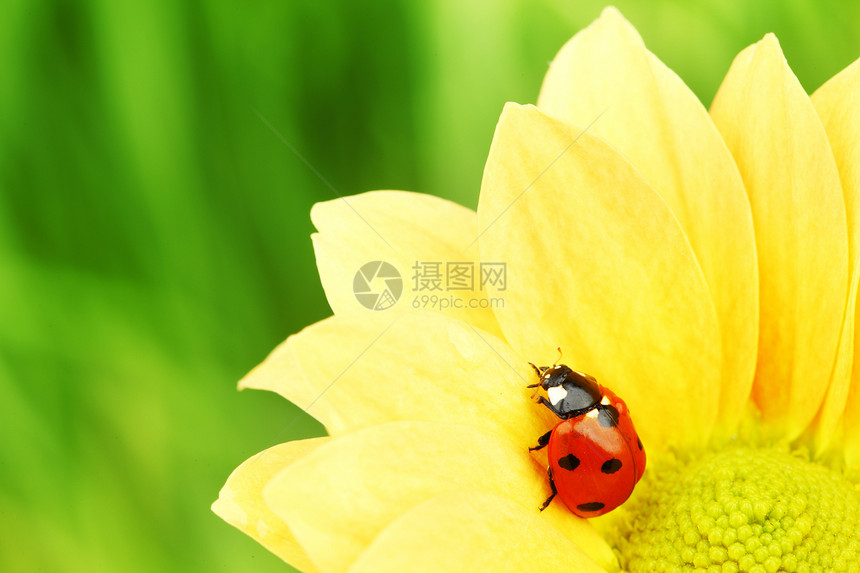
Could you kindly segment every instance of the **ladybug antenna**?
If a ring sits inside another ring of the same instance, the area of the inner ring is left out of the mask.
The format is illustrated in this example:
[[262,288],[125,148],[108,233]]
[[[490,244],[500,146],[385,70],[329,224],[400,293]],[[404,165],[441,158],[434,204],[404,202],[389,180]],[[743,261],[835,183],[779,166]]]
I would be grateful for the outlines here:
[[562,352],[561,347],[558,347],[557,350],[559,354],[559,356],[555,363],[554,362],[553,367],[555,367],[560,361],[562,357]]

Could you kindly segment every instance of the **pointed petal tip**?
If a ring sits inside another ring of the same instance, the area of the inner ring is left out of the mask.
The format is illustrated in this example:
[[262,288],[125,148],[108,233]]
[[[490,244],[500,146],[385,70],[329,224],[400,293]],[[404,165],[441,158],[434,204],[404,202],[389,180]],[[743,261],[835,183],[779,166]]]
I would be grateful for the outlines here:
[[785,67],[790,69],[779,42],[775,34],[769,32],[763,36],[760,40],[751,44],[738,53],[735,57],[732,66],[741,66],[764,65],[768,69],[775,64],[780,63]]
[[239,380],[236,385],[238,391],[242,391],[250,389],[261,389],[259,385],[255,385],[253,381],[256,377],[257,371],[260,365],[258,365]]
[[215,500],[210,504],[210,509],[213,513],[217,515],[223,519],[224,517],[219,510],[223,504],[222,500],[219,498]]
[[497,122],[496,129],[496,134],[507,126],[516,125],[526,120],[530,113],[536,112],[542,114],[539,108],[531,104],[521,104],[514,102],[506,102]]
[[604,8],[596,22],[604,23],[613,26],[617,28],[621,27],[635,30],[635,28],[617,7],[611,5]]
[[[331,201],[321,201],[313,204],[309,213],[311,221],[318,232],[321,228],[321,222],[322,212],[325,210],[326,206]],[[314,233],[311,236],[315,235],[319,233]]]
[[535,107],[530,104],[520,104],[516,102],[506,102],[503,107],[503,109],[500,118],[500,122],[506,115],[515,113],[524,108]]
[[763,48],[765,54],[770,54],[775,57],[778,54],[783,63],[788,67],[788,63],[785,57],[779,41],[777,37],[774,33],[770,32],[763,36],[761,40],[753,45],[759,48]]
[[259,386],[254,384],[253,380],[258,377],[259,371],[263,363],[261,363],[254,367],[241,378],[237,383],[237,391],[243,391],[247,389],[259,389]]
[[626,19],[622,13],[614,6],[608,6],[601,12],[600,16],[584,28],[579,31],[563,45],[553,61],[564,60],[566,55],[572,51],[579,42],[587,41],[586,38],[598,39],[599,43],[604,44],[604,48],[611,51],[626,43],[644,48],[644,43],[636,27]]
[[210,505],[210,510],[217,516],[227,523],[239,529],[244,529],[247,525],[248,518],[247,514],[238,503],[231,498],[232,494],[226,484],[219,493],[219,497]]
[[601,13],[600,18],[624,18],[619,9],[613,5],[609,5],[604,8]]
[[765,34],[760,42],[769,45],[779,47],[780,45],[779,41],[776,35],[772,31]]

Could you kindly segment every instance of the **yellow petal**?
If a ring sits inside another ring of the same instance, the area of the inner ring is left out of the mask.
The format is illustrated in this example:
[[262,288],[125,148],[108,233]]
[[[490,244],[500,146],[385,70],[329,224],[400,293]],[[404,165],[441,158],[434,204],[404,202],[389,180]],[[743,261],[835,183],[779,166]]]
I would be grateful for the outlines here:
[[[849,387],[843,416],[841,420],[843,432],[843,437],[845,456],[845,460],[849,467],[856,470],[860,465],[860,385],[857,381],[857,375],[856,371],[857,367],[855,359],[854,366],[854,372],[852,376],[852,381]],[[855,349],[858,344],[858,337],[855,335],[854,339]]]
[[847,215],[850,260],[855,260],[860,251],[860,60],[857,60],[818,89],[811,98],[817,112],[823,124],[834,155],[841,180]]
[[758,290],[754,235],[750,208],[737,167],[703,105],[676,74],[648,51],[638,33],[615,8],[606,8],[599,19],[568,42],[556,56],[544,81],[538,103],[539,109],[572,125],[585,126],[600,115],[589,131],[617,149],[649,182],[668,203],[685,232],[701,266],[718,314],[724,351],[720,423],[729,430],[736,425],[752,387],[757,349],[757,332]]
[[[316,204],[311,211],[312,220],[319,231],[313,238],[320,276],[328,300],[335,314],[358,312],[365,316],[372,312],[359,302],[354,291],[355,275],[364,264],[374,261],[384,261],[393,265],[400,274],[403,290],[397,303],[389,309],[375,312],[408,312],[417,307],[440,311],[498,335],[500,331],[490,308],[469,308],[471,299],[484,299],[480,287],[480,263],[477,259],[477,249],[471,246],[476,239],[477,219],[474,211],[438,197],[399,191],[377,191]],[[463,282],[449,281],[449,271],[461,263],[460,268],[471,274],[471,285],[465,276]],[[423,296],[443,298],[446,306],[422,304]],[[437,270],[441,274],[438,284],[433,278]],[[371,282],[371,292],[376,292],[376,286]]]
[[845,411],[852,379],[852,368],[854,364],[855,344],[855,314],[858,285],[860,281],[860,268],[855,261],[851,285],[840,335],[837,358],[834,364],[829,387],[818,414],[808,430],[813,434],[815,455],[822,455],[832,443],[838,432],[840,421],[844,414],[852,420],[847,425],[849,433],[845,435],[854,437],[855,425],[860,426],[860,422],[854,422],[854,416],[859,413],[856,409],[860,405],[852,402],[850,411]]
[[833,370],[848,288],[848,267],[846,215],[837,169],[824,129],[810,101],[787,64],[774,35],[769,35],[737,55],[713,103],[711,113],[738,165],[751,201],[758,252],[760,284],[760,326],[759,353],[753,397],[774,435],[792,440],[810,423],[823,399]]
[[482,257],[507,261],[510,287],[505,293],[505,306],[495,311],[510,345],[532,361],[545,364],[555,361],[554,349],[561,345],[565,363],[592,374],[626,400],[647,448],[703,443],[717,415],[721,374],[721,344],[716,314],[697,260],[671,211],[635,169],[601,140],[548,117],[533,107],[509,104],[501,115],[485,172],[478,212],[483,232],[480,243]]
[[232,473],[219,493],[219,497],[212,505],[212,510],[223,519],[256,540],[273,553],[291,565],[307,573],[318,572],[285,523],[269,509],[263,500],[262,493],[264,487],[274,475],[297,460],[311,452],[330,439],[326,437],[289,442],[272,447],[247,460]]
[[447,421],[484,427],[508,435],[525,446],[547,429],[551,416],[530,401],[531,391],[524,387],[536,378],[529,366],[502,341],[470,325],[439,313],[415,311],[398,315],[379,313],[339,315],[320,322],[291,337],[262,365],[250,373],[242,382],[243,386],[275,391],[320,420],[333,435],[384,422],[400,420]]
[[[371,427],[336,438],[290,466],[272,480],[264,491],[264,498],[271,509],[287,523],[320,571],[325,573],[344,571],[371,544],[378,533],[408,510],[444,492],[465,490],[485,492],[512,500],[550,529],[555,528],[565,537],[574,540],[595,559],[608,566],[614,565],[613,552],[587,521],[578,518],[556,503],[541,514],[537,509],[548,493],[545,470],[531,458],[525,444],[514,444],[501,435],[467,426],[421,422],[396,422]],[[457,544],[458,537],[451,535],[437,550],[444,551]],[[485,552],[485,547],[472,547],[475,552]]]
[[[849,251],[850,260],[854,262],[853,272],[855,279],[849,299],[848,312],[856,324],[856,283],[858,271],[857,262],[860,252],[860,99],[860,60],[857,60],[826,83],[813,94],[812,101],[822,121],[832,148],[840,176],[847,214]],[[844,411],[844,434],[846,454],[852,465],[860,464],[860,377],[860,364],[854,359],[851,377],[851,388]],[[836,396],[831,401],[841,399],[843,387],[834,381],[829,394],[836,392]],[[854,357],[860,355],[860,337],[854,335],[852,348]]]
[[[305,410],[313,405],[313,411],[309,413],[328,427],[339,426],[337,410],[329,400],[317,400],[322,389],[310,382],[295,355],[293,342],[295,337],[291,336],[272,351],[268,357],[239,382],[239,390],[248,388],[275,391]],[[333,316],[307,328],[303,333],[318,326],[324,329],[327,323],[335,321]]]
[[349,573],[381,573],[461,571],[487,572],[492,571],[519,571],[556,573],[560,571],[597,572],[606,571],[591,560],[572,542],[550,526],[535,511],[527,511],[513,501],[484,492],[458,491],[440,495],[412,509],[385,529],[349,570]]

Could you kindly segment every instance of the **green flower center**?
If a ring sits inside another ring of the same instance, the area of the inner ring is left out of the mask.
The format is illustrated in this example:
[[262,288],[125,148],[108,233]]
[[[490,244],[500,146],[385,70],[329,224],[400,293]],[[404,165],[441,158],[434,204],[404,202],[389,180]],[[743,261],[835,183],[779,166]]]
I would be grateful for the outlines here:
[[677,462],[656,471],[639,485],[642,489],[627,506],[628,518],[611,536],[625,570],[632,573],[699,570],[725,573],[738,571],[760,573],[783,571],[800,572],[860,571],[860,494],[857,487],[837,472],[782,450],[739,448],[706,455],[686,463]]

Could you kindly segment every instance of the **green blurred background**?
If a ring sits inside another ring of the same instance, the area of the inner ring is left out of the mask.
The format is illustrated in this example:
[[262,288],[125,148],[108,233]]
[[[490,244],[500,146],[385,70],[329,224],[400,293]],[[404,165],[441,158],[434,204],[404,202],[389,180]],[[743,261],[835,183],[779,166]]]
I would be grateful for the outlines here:
[[[0,571],[288,571],[284,564],[212,514],[208,508],[230,471],[245,458],[278,441],[320,434],[323,428],[306,416],[284,431],[300,412],[273,394],[235,391],[235,382],[286,336],[330,313],[315,271],[308,213],[312,204],[335,195],[267,126],[267,122],[343,195],[383,188],[419,190],[475,207],[483,162],[504,101],[534,102],[548,61],[568,37],[599,15],[603,3],[550,1],[326,2],[303,0],[237,2],[5,0],[0,5],[0,528]],[[777,32],[791,65],[809,91],[860,55],[860,10],[851,2],[664,1],[616,4],[639,29],[649,47],[682,76],[707,105],[736,52],[769,31]]]

